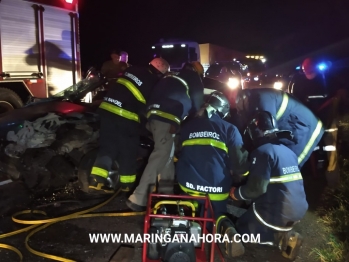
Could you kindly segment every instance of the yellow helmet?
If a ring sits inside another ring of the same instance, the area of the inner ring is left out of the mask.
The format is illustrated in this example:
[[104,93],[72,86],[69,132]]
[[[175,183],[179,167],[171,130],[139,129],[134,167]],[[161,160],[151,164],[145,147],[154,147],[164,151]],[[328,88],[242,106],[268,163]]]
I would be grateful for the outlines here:
[[201,63],[197,61],[195,61],[191,62],[192,65],[195,70],[199,75],[203,75],[204,73],[204,69]]

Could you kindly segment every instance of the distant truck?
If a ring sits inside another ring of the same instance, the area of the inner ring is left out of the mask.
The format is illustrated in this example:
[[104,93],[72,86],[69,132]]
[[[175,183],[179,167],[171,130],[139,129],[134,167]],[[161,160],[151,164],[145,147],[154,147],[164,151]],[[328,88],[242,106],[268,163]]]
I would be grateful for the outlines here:
[[232,61],[237,60],[246,56],[244,53],[233,50],[223,47],[212,44],[211,43],[199,44],[197,42],[189,41],[170,40],[168,41],[161,41],[153,46],[152,45],[153,53],[153,57],[162,57],[169,62],[171,67],[171,71],[176,71],[180,70],[184,62],[198,61],[202,64],[206,73],[206,71],[210,65],[216,62],[227,61]]
[[81,77],[78,8],[77,0],[0,0],[0,114],[4,113],[10,110],[21,107],[25,104],[29,97],[36,97],[43,98],[57,93],[79,81]]

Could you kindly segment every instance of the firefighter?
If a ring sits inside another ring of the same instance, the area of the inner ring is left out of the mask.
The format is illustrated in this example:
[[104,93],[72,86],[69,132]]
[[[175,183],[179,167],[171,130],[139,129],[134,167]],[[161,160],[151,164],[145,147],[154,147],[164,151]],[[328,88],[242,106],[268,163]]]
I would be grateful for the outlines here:
[[144,210],[147,204],[148,194],[155,183],[157,178],[160,173],[159,182],[159,191],[166,190],[166,193],[172,193],[174,177],[174,162],[173,164],[175,135],[179,130],[180,124],[188,115],[197,113],[203,103],[203,85],[200,77],[203,73],[203,68],[201,64],[197,62],[185,65],[178,74],[170,74],[161,79],[155,87],[148,104],[147,110],[148,124],[148,130],[152,133],[155,144],[153,152],[150,156],[146,167],[141,178],[139,185],[135,190],[126,203],[128,207],[135,211],[139,211]]
[[117,78],[122,71],[122,67],[120,63],[120,51],[116,49],[113,49],[110,54],[111,60],[104,62],[101,69],[101,72],[106,78],[110,79]]
[[283,91],[267,88],[260,88],[256,89],[245,89],[240,91],[236,100],[236,107],[239,113],[245,121],[249,121],[257,110],[269,111],[276,119],[280,129],[293,131],[292,132],[294,136],[292,141],[287,139],[281,139],[281,141],[297,155],[299,167],[302,167],[309,158],[314,149],[319,142],[324,132],[323,125],[321,121],[305,106],[292,96]]
[[279,130],[275,119],[270,112],[263,111],[259,111],[253,118],[246,130],[253,142],[255,147],[250,156],[250,164],[248,180],[246,184],[239,187],[233,187],[230,192],[230,197],[234,200],[252,200],[252,206],[240,217],[236,220],[236,231],[241,235],[246,234],[260,236],[260,240],[259,244],[266,244],[280,247],[282,251],[283,256],[292,260],[295,259],[302,243],[302,236],[293,230],[293,225],[303,218],[308,208],[304,189],[302,176],[299,169],[298,162],[298,157],[288,148],[279,142],[279,138],[292,139],[292,132]]
[[149,66],[144,68],[138,67],[131,67],[126,70],[122,77],[113,83],[105,97],[99,108],[101,118],[100,137],[100,148],[95,162],[91,172],[90,189],[99,190],[103,190],[111,194],[115,188],[115,178],[112,172],[112,164],[115,159],[119,164],[119,170],[121,186],[122,191],[129,191],[133,186],[136,179],[136,162],[139,143],[140,121],[140,115],[145,112],[146,102],[154,86],[165,73],[169,70],[169,66],[168,62],[161,58],[155,58],[150,62]]
[[[198,113],[196,117],[190,120],[182,126],[180,137],[182,148],[176,168],[176,175],[180,188],[184,193],[195,196],[204,196],[208,194],[212,205],[218,233],[224,234],[228,234],[230,240],[236,232],[232,222],[226,215],[227,211],[226,207],[229,196],[229,193],[233,180],[232,172],[237,177],[247,172],[248,168],[248,153],[243,147],[243,143],[241,135],[236,127],[223,119],[229,114],[230,106],[228,99],[221,92],[215,91],[209,97],[206,103]],[[226,244],[226,252],[228,256],[232,257],[240,255],[244,252],[244,247],[238,243]]]
[[300,100],[311,109],[317,115],[318,115],[324,124],[325,131],[320,150],[327,152],[328,164],[326,170],[326,177],[329,185],[335,187],[339,182],[339,175],[337,149],[338,118],[339,112],[338,107],[338,103],[341,97],[337,95],[341,86],[333,76],[331,79],[329,72],[330,62],[319,62],[312,58],[306,58],[302,64],[302,73],[298,74],[291,80],[290,91],[294,96]]

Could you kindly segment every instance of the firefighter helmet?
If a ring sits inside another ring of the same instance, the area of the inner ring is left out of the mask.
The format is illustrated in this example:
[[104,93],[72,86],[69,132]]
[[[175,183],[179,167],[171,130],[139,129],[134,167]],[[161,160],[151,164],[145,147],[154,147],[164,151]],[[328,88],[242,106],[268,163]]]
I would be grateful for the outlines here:
[[155,58],[150,62],[150,66],[151,65],[155,68],[160,72],[163,74],[167,73],[170,69],[170,65],[169,64],[165,59],[161,58]]
[[307,58],[303,61],[302,66],[302,70],[304,73],[307,79],[311,79],[310,80],[316,77],[317,72],[317,68],[316,63],[313,59],[309,58]]
[[275,119],[271,113],[267,111],[261,111],[257,112],[248,125],[245,132],[247,132],[250,137],[253,141],[259,138],[260,138],[273,134],[278,131],[279,131],[276,120]]
[[183,64],[182,69],[189,70],[197,72],[200,76],[203,76],[204,72],[204,69],[201,63],[197,61],[192,61],[194,62],[188,62]]
[[222,119],[226,117],[229,114],[230,110],[230,106],[229,101],[225,96],[224,94],[218,91],[213,91],[215,92],[211,93],[207,100],[207,103],[215,109],[217,110],[218,114]]

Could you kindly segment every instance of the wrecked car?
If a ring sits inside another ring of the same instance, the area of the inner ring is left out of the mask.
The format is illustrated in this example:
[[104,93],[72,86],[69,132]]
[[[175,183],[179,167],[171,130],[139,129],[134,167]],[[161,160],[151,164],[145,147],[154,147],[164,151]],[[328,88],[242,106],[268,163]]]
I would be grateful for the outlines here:
[[[13,180],[22,180],[28,188],[34,192],[40,192],[50,189],[57,189],[64,188],[69,182],[78,183],[83,191],[88,192],[88,176],[97,154],[99,133],[99,117],[96,111],[101,101],[84,102],[85,96],[98,97],[98,91],[103,92],[107,80],[94,69],[90,69],[85,79],[76,84],[49,98],[33,98],[31,102],[22,108],[11,111],[0,118],[0,137],[1,141],[0,154],[0,171]],[[147,158],[152,149],[152,141],[146,137],[141,137],[139,159]],[[118,165],[115,161],[114,167],[116,172]]]

